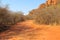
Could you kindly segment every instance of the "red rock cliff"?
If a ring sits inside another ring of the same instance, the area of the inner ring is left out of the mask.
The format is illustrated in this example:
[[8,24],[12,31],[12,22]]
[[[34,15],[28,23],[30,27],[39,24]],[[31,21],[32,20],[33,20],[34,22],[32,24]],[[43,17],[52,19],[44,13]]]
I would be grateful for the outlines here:
[[58,5],[56,4],[60,2],[59,0],[47,0],[46,3],[41,4],[39,7],[39,9],[40,9],[53,5]]
[[48,1],[48,5],[56,5],[57,4],[57,0],[46,0]]
[[40,4],[38,8],[31,11],[29,14],[32,14],[38,10],[39,10],[43,9],[52,5],[55,6],[60,3],[60,0],[47,0],[46,3]]

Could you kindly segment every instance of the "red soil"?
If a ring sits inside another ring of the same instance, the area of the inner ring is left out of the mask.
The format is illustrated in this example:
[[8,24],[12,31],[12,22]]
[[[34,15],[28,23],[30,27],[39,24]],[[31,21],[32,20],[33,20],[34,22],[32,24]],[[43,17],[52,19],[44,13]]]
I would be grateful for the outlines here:
[[60,40],[60,26],[53,25],[55,26],[47,25],[38,25],[36,24],[31,20],[23,22],[20,23],[16,23],[18,24],[12,26],[10,29],[5,32],[4,31],[1,35],[0,33],[0,40]]

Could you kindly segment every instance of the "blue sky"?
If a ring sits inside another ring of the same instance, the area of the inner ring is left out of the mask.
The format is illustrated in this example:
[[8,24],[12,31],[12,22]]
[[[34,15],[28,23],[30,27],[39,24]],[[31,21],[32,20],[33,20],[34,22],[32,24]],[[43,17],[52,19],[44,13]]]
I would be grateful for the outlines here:
[[8,4],[9,5],[9,9],[13,11],[21,11],[25,13],[26,14],[33,9],[37,8],[40,4],[45,2],[47,0],[2,0],[2,4]]

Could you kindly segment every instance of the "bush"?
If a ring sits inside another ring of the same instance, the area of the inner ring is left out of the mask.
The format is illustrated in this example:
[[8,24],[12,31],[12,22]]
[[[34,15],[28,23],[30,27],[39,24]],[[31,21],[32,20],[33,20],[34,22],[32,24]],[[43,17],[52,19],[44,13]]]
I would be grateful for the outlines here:
[[52,25],[56,24],[54,25],[59,25],[60,23],[60,10],[59,12],[60,8],[56,7],[55,9],[52,5],[52,8],[51,6],[40,10],[36,10],[36,12],[35,12],[30,16],[32,16],[31,19],[33,16],[33,20],[34,19],[36,23],[40,24],[44,24],[49,25],[51,24]]
[[25,17],[22,12],[13,12],[9,10],[6,8],[0,7],[0,32],[4,31],[10,28],[10,26],[15,24],[19,22],[25,21]]

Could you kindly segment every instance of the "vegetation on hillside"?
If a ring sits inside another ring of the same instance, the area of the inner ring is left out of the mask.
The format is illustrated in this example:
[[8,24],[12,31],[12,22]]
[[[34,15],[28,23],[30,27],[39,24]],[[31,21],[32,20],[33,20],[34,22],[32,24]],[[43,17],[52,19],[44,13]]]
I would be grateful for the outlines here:
[[60,6],[60,5],[55,6],[51,6],[40,10],[36,10],[36,12],[29,12],[34,14],[28,16],[30,16],[30,20],[31,19],[35,20],[35,23],[42,24],[51,25],[49,24],[53,25],[56,24],[54,25],[59,25],[60,23],[60,10],[59,12],[60,8],[59,6]]

